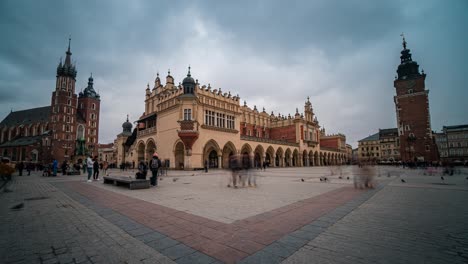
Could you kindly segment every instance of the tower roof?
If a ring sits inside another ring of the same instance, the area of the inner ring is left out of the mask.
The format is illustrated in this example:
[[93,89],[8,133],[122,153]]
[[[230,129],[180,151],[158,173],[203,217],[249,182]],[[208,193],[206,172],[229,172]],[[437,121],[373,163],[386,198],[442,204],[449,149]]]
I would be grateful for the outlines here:
[[83,92],[80,92],[79,97],[82,98],[88,97],[89,98],[93,98],[99,100],[100,100],[100,95],[94,90],[93,85],[93,80],[92,73],[88,80],[88,85],[84,90]]
[[66,76],[71,77],[74,79],[76,78],[77,72],[75,66],[76,65],[73,65],[71,61],[71,57],[72,53],[71,54],[70,48],[71,38],[69,38],[69,42],[67,51],[66,52],[66,56],[65,61],[62,65],[62,59],[60,59],[60,61],[57,67],[57,77],[62,76]]
[[401,34],[403,41],[402,46],[403,44],[403,49],[401,52],[401,57],[400,55],[401,62],[397,70],[398,75],[398,79],[402,80],[407,79],[418,76],[420,75],[419,70],[419,66],[417,62],[412,60],[412,56],[410,52],[410,49],[407,48],[407,43],[403,34]]

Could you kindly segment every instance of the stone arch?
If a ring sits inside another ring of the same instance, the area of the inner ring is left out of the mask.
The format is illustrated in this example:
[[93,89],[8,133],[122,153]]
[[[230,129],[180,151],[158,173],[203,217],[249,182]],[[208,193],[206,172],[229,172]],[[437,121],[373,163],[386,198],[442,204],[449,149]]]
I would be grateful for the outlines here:
[[276,150],[275,161],[275,166],[278,167],[284,167],[284,159],[283,155],[284,153],[282,148],[280,147]]
[[184,159],[185,161],[185,146],[183,142],[179,140],[175,143],[173,152],[174,150],[175,163],[174,165],[175,169],[184,169],[185,165]]
[[240,154],[244,154],[246,153],[250,155],[252,152],[252,147],[247,143],[245,143],[241,148]]
[[325,156],[323,152],[320,152],[319,155],[319,162],[320,166],[324,166],[324,162]]
[[232,155],[236,155],[237,151],[235,145],[230,141],[228,141],[224,146],[222,152],[222,168],[230,168],[230,158]]
[[201,164],[204,164],[206,160],[207,162],[208,160],[208,167],[211,168],[219,168],[221,164],[221,155],[222,153],[218,143],[215,140],[211,139],[205,144],[203,152],[203,159]]
[[269,146],[266,151],[265,156],[265,160],[268,166],[275,166],[275,151],[273,147],[271,146]]
[[254,167],[262,167],[262,164],[264,160],[265,153],[262,145],[259,145],[255,148],[254,153],[254,164],[253,162]]
[[302,161],[303,166],[310,166],[310,161],[309,157],[307,153],[307,150],[304,150],[302,155],[303,163]]
[[285,152],[284,158],[285,166],[288,167],[292,166],[292,154],[290,149],[288,147]]
[[294,149],[292,156],[292,166],[298,167],[299,165],[300,167],[299,154],[299,153],[297,149]]
[[138,162],[144,160],[145,158],[145,151],[146,147],[144,142],[143,141],[139,141],[141,142],[138,142],[137,147],[137,160]]
[[314,159],[313,152],[311,149],[308,154],[306,155],[308,155],[308,159],[309,163],[308,166],[316,166]]
[[[145,153],[146,153],[145,157],[145,161],[149,161],[152,157],[152,156],[156,150],[156,145],[153,139],[152,140],[151,138],[146,141],[146,149]],[[159,157],[161,160],[165,157]]]

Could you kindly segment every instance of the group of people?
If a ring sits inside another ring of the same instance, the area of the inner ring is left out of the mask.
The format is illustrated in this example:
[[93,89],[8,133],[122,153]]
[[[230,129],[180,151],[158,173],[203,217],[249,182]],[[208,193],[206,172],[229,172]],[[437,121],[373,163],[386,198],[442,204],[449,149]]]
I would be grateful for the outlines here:
[[161,161],[157,153],[154,153],[149,163],[142,161],[141,160],[138,166],[138,171],[135,176],[136,179],[146,179],[148,172],[148,170],[150,170],[152,174],[150,178],[150,185],[154,187],[158,185],[158,173],[161,167]]
[[98,181],[99,177],[100,169],[104,169],[104,174],[108,173],[107,172],[108,167],[107,162],[102,163],[101,165],[98,161],[97,155],[93,158],[90,154],[83,165],[83,171],[87,170],[88,176],[87,181],[91,183],[91,177],[92,175],[94,181]]
[[245,188],[247,184],[250,187],[257,187],[256,179],[256,175],[249,170],[252,168],[252,162],[248,154],[237,154],[231,156],[229,162],[230,167],[232,172],[231,177],[227,186],[228,187],[238,188],[240,186]]

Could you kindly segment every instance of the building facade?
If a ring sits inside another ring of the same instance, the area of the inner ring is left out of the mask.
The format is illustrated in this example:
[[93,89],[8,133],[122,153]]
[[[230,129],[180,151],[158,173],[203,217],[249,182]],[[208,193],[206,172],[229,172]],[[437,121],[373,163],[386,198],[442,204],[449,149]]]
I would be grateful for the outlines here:
[[398,67],[396,76],[394,81],[394,85],[396,92],[394,99],[396,110],[397,123],[400,140],[400,154],[403,161],[408,162],[424,161],[429,162],[438,160],[437,149],[432,135],[428,96],[430,91],[425,88],[425,83],[426,75],[424,71],[420,72],[418,63],[412,60],[412,56],[409,49],[407,49],[405,38],[403,38],[403,49],[400,57],[401,63]]
[[88,154],[97,155],[99,128],[100,96],[94,91],[92,75],[88,80],[88,86],[77,96],[75,87],[77,70],[71,61],[70,40],[64,63],[61,59],[57,67],[55,88],[52,93],[50,106],[36,108],[12,112],[0,122],[0,155],[11,157],[12,161],[43,163],[50,163],[54,158],[61,162],[65,160],[69,161],[81,158]]
[[181,85],[174,85],[174,78],[168,73],[164,86],[158,74],[153,88],[147,86],[145,96],[145,112],[137,121],[137,126],[131,134],[128,118],[123,127],[123,132],[116,138],[118,163],[131,163],[150,159],[155,151],[163,161],[165,166],[176,169],[193,169],[202,168],[206,162],[210,168],[229,168],[229,157],[236,154],[248,154],[256,167],[266,163],[274,167],[297,166],[317,166],[337,164],[343,164],[347,161],[346,148],[346,139],[343,134],[333,135],[326,135],[325,130],[320,127],[308,97],[305,103],[303,114],[297,109],[295,115],[268,114],[265,109],[259,110],[255,105],[252,109],[245,102],[241,105],[239,96],[217,89],[212,89],[210,85],[201,85],[191,77],[190,68]]
[[374,160],[381,163],[390,163],[397,162],[401,160],[400,152],[399,137],[397,128],[391,128],[389,129],[379,129],[379,132],[358,141],[358,160],[363,161],[370,160]]
[[435,134],[438,150],[441,160],[447,162],[465,164],[468,162],[468,124],[466,125],[444,126],[441,133],[437,133]]

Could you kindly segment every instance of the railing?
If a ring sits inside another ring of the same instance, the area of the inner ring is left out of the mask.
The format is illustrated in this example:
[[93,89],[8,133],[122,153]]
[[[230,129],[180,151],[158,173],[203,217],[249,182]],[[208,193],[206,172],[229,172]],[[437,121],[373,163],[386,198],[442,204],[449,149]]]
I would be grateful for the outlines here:
[[274,144],[282,145],[286,145],[290,146],[299,147],[299,144],[280,140],[276,140],[264,138],[255,137],[251,136],[241,135],[240,138],[242,140],[252,141],[259,142]]
[[148,135],[156,132],[156,126],[148,128],[147,128],[143,130],[138,130],[137,133],[137,137],[140,137]]

